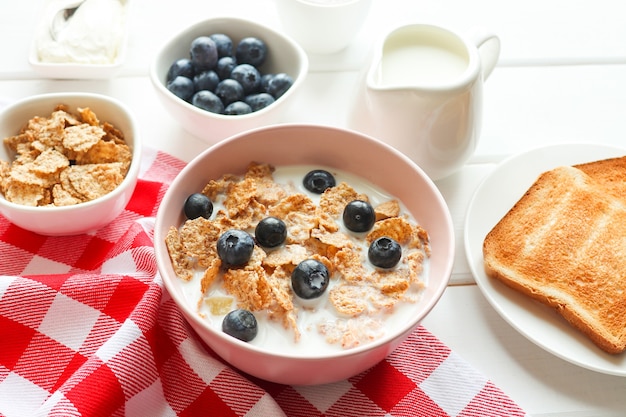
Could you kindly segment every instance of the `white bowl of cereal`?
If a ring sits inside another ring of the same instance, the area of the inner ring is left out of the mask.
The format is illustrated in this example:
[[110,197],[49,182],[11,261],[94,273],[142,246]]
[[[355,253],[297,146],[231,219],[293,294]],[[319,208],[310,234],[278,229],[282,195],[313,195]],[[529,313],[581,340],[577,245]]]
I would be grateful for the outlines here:
[[150,78],[160,101],[168,112],[185,130],[210,144],[250,129],[287,121],[289,108],[308,73],[308,57],[302,48],[287,36],[268,27],[250,20],[234,17],[213,17],[195,23],[172,36],[159,51],[150,67]]
[[[448,207],[433,182],[408,158],[382,142],[355,132],[331,127],[296,124],[283,124],[252,130],[230,138],[206,150],[187,165],[175,179],[163,199],[156,218],[155,247],[158,268],[169,293],[198,335],[229,364],[253,376],[278,383],[299,385],[322,384],[344,379],[366,370],[390,354],[412,332],[438,301],[449,281],[454,257],[454,234]],[[400,259],[387,263],[399,249],[384,243],[387,236],[400,244]],[[370,241],[378,242],[377,251],[370,257]],[[372,208],[376,222],[371,223]]]
[[0,151],[0,214],[17,226],[42,235],[63,236],[93,232],[109,223],[123,211],[133,194],[139,172],[142,144],[137,125],[131,112],[124,104],[108,96],[86,93],[52,93],[28,97],[8,105],[0,114],[0,135],[3,141]]

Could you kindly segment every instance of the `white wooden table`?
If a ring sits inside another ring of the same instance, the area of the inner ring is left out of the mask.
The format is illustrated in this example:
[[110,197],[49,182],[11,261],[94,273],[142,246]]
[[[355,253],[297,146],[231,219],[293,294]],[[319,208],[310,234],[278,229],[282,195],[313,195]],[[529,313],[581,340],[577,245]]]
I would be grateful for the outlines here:
[[[365,26],[352,46],[338,54],[310,57],[310,73],[289,115],[291,121],[321,123],[344,128],[359,70],[367,63],[366,57],[372,42],[392,26],[408,22],[437,23],[462,31],[477,25],[489,28],[500,36],[502,45],[501,61],[485,85],[485,107],[481,141],[473,158],[462,171],[437,183],[450,207],[457,235],[457,254],[451,284],[440,302],[422,324],[489,378],[533,416],[626,416],[626,378],[601,374],[578,367],[549,354],[520,335],[494,311],[475,284],[466,261],[462,238],[467,204],[482,179],[505,157],[548,143],[593,142],[617,145],[626,144],[626,2],[619,0],[529,0],[514,3],[495,0],[374,0],[374,5]],[[172,2],[133,0],[129,53],[123,70],[115,79],[100,81],[51,80],[42,78],[32,71],[27,62],[28,52],[43,0],[16,1],[0,0],[0,100],[5,102],[38,93],[64,91],[86,91],[107,94],[124,101],[136,114],[147,145],[167,152],[188,161],[208,145],[185,132],[159,104],[148,78],[148,69],[155,52],[170,34],[201,18],[220,15],[235,15],[280,28],[273,0],[179,0]]]

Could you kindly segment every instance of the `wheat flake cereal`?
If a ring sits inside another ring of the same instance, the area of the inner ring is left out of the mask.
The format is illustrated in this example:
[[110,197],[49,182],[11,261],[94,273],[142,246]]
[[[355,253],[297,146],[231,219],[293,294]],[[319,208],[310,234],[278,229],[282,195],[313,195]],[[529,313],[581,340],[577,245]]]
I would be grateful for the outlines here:
[[96,114],[88,108],[77,108],[73,113],[66,105],[58,104],[49,116],[37,115],[28,120],[17,135],[4,138],[4,144],[15,156],[13,161],[0,161],[0,191],[8,201],[29,206],[66,206],[94,200],[111,192],[124,180],[131,163],[132,151],[125,141],[123,133],[109,122],[100,122]]
[[[211,218],[186,219],[182,225],[172,225],[166,238],[166,244],[175,273],[184,283],[187,298],[200,316],[218,327],[226,314],[235,309],[247,309],[255,315],[260,327],[258,336],[249,343],[265,346],[291,346],[295,349],[351,349],[384,337],[389,319],[416,304],[426,284],[425,271],[430,252],[428,233],[408,214],[399,201],[377,190],[357,177],[342,181],[318,195],[306,191],[299,182],[311,167],[275,167],[268,164],[251,162],[243,176],[229,173],[208,182],[202,191],[215,204]],[[225,264],[218,255],[217,242],[221,234],[233,228],[244,230],[253,235],[259,222],[269,216],[281,219],[287,231],[284,243],[274,248],[263,248],[256,243],[247,264],[235,267]],[[328,289],[318,298],[307,300],[295,294],[291,279],[295,271],[304,260],[312,260],[329,274]],[[343,207],[356,199],[372,203],[377,220],[369,232],[359,233],[351,232],[342,223]],[[368,262],[368,246],[379,237],[389,237],[398,241],[402,248],[402,259],[392,268],[377,268]]]

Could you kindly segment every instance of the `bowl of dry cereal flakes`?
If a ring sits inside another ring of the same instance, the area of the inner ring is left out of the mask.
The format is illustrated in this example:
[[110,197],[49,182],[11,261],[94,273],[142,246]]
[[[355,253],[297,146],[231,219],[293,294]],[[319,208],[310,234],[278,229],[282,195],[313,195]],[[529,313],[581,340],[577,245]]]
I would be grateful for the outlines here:
[[2,142],[0,149],[0,214],[17,226],[42,235],[63,236],[92,232],[108,224],[122,212],[132,195],[138,178],[142,146],[136,122],[128,108],[117,100],[102,95],[86,93],[51,93],[28,97],[8,105],[0,114],[0,134]]
[[454,235],[450,212],[436,186],[415,163],[388,145],[363,134],[339,128],[304,124],[284,124],[255,129],[233,136],[201,153],[180,172],[165,194],[156,217],[155,246],[157,264],[167,290],[193,328],[215,353],[243,372],[268,381],[294,385],[322,384],[346,379],[372,367],[405,341],[439,300],[448,283],[454,259]]

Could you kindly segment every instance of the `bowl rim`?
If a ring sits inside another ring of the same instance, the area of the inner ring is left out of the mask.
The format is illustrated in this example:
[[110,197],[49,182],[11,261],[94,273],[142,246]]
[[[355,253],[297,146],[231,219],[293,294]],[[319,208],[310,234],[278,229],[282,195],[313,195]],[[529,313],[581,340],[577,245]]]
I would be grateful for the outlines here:
[[[169,274],[166,266],[159,261],[160,257],[155,256],[162,280],[167,291],[187,320],[193,321],[192,326],[198,326],[225,342],[234,344],[247,352],[285,360],[293,360],[314,362],[321,360],[343,358],[359,355],[369,351],[373,351],[396,340],[412,332],[437,304],[447,287],[450,279],[454,262],[455,244],[454,228],[451,215],[446,202],[435,184],[421,168],[410,159],[392,147],[372,137],[356,131],[339,127],[308,123],[284,123],[251,129],[234,135],[206,149],[198,155],[183,168],[172,182],[164,195],[156,215],[154,231],[154,243],[155,253],[168,253],[164,242],[166,237],[160,231],[166,231],[164,222],[162,212],[165,211],[174,189],[182,183],[186,174],[194,169],[193,162],[202,160],[217,149],[228,146],[244,137],[252,135],[262,131],[269,131],[279,129],[316,129],[322,131],[334,130],[348,135],[357,136],[391,153],[411,166],[420,176],[431,191],[436,200],[437,206],[441,208],[445,221],[444,240],[450,241],[444,269],[444,276],[439,286],[433,291],[432,296],[418,313],[392,334],[388,334],[374,341],[354,348],[324,353],[316,355],[306,355],[294,353],[277,353],[266,348],[250,344],[229,336],[203,321],[182,298],[175,289],[175,284],[171,278],[176,278]],[[168,256],[164,261],[170,261]]]
[[66,206],[28,206],[9,201],[0,192],[0,205],[9,210],[31,213],[64,213],[90,207],[117,198],[130,186],[134,186],[140,172],[143,149],[143,142],[139,130],[139,126],[134,115],[128,106],[113,97],[97,93],[81,92],[58,92],[39,94],[28,96],[8,104],[0,110],[0,115],[4,116],[9,113],[23,107],[40,101],[57,99],[62,100],[70,97],[82,100],[97,100],[112,105],[122,112],[129,121],[132,132],[133,140],[130,166],[122,182],[112,191],[95,199],[88,201]]
[[[308,56],[302,47],[286,34],[273,29],[266,25],[240,17],[228,16],[218,16],[210,18],[198,20],[172,36],[161,45],[158,52],[150,65],[149,74],[152,83],[159,92],[184,108],[199,116],[213,118],[218,120],[239,122],[243,120],[257,118],[273,110],[277,104],[284,102],[304,81],[309,69],[309,63]],[[299,64],[291,87],[271,105],[251,113],[240,115],[227,115],[210,112],[199,108],[177,97],[167,89],[158,70],[157,65],[166,51],[176,46],[182,37],[212,23],[250,26],[259,31],[265,31],[285,41],[295,51]]]

